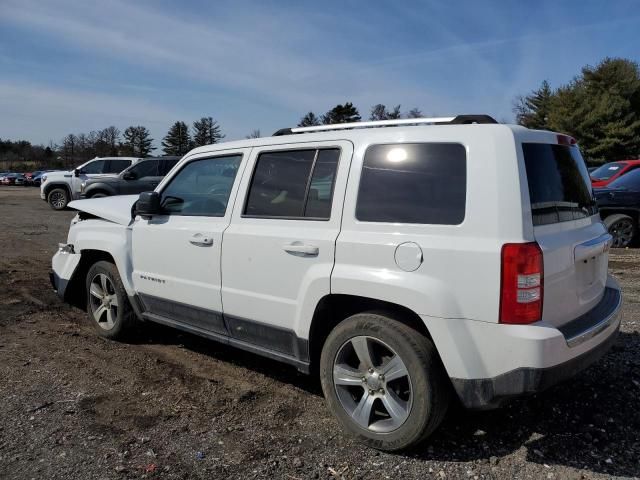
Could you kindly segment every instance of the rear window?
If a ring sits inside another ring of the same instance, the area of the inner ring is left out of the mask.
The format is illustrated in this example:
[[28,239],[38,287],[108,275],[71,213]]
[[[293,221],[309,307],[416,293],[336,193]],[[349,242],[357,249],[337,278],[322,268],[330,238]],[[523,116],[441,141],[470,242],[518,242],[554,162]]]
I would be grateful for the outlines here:
[[607,180],[619,173],[623,169],[625,165],[622,163],[615,162],[611,163],[608,163],[599,167],[593,171],[590,175],[593,179],[602,181]]
[[465,215],[466,189],[466,151],[463,145],[450,143],[417,143],[409,144],[371,145],[365,153],[356,209],[356,218],[361,221],[375,222],[456,225],[462,223]]
[[594,215],[597,211],[592,195],[589,177],[585,163],[577,147],[550,144],[532,143],[522,143],[534,225],[542,225],[574,220]]

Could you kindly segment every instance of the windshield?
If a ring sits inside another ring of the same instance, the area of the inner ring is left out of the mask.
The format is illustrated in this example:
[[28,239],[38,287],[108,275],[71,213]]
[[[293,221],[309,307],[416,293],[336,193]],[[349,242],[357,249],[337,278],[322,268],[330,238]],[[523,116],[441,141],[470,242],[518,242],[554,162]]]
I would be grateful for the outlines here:
[[640,191],[640,169],[634,169],[633,171],[626,173],[615,180],[608,185],[609,188],[623,188],[631,190],[635,190]]
[[554,144],[532,143],[522,143],[533,219],[533,225],[542,225],[574,220],[594,215],[597,211],[592,196],[590,183],[585,163],[577,146],[566,146]]
[[617,174],[623,169],[625,165],[624,163],[612,162],[613,163],[608,163],[601,166],[592,172],[590,174],[591,178],[598,180],[607,180]]

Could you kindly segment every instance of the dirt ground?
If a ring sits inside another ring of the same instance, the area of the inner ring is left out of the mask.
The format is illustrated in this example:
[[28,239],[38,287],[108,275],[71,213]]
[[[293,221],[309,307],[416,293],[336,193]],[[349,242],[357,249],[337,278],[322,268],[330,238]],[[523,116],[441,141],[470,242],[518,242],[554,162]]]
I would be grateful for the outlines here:
[[503,409],[491,412],[468,412],[455,405],[436,434],[416,450],[401,454],[385,454],[361,446],[345,436],[326,408],[317,382],[277,363],[186,334],[149,324],[137,342],[123,345],[96,337],[84,313],[62,304],[49,286],[50,259],[58,243],[65,241],[73,211],[54,212],[39,198],[37,189],[0,186],[0,478],[122,479],[127,478],[271,478],[294,479],[321,478],[369,479],[398,478],[603,478],[640,476],[640,251],[613,251],[610,268],[624,287],[625,301],[622,331],[614,348],[603,360],[572,380],[536,396],[518,400]]

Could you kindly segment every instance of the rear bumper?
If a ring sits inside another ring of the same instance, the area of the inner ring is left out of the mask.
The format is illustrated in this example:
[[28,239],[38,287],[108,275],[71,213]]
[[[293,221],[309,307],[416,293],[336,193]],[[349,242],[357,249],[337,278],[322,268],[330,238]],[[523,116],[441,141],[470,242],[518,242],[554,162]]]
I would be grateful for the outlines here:
[[512,397],[539,392],[575,375],[595,362],[605,354],[615,342],[619,330],[622,299],[620,289],[615,280],[609,278],[603,299],[589,312],[558,329],[542,323],[531,325],[505,325],[463,320],[447,320],[448,326],[444,326],[439,322],[425,322],[432,335],[457,394],[466,407],[476,409],[489,409],[498,407]]
[[617,327],[607,338],[594,348],[566,362],[548,368],[519,368],[492,378],[478,379],[464,379],[452,378],[452,383],[463,404],[468,408],[477,409],[491,409],[500,407],[506,401],[514,397],[543,391],[548,388],[574,376],[600,359],[611,347],[615,342],[618,332]]

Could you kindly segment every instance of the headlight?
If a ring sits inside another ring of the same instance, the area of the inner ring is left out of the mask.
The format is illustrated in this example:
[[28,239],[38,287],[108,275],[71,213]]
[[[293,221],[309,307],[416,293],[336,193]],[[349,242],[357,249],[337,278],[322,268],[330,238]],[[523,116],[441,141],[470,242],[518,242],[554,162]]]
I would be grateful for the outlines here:
[[43,183],[47,180],[47,176],[46,175],[42,175],[44,176],[41,176],[41,183]]

